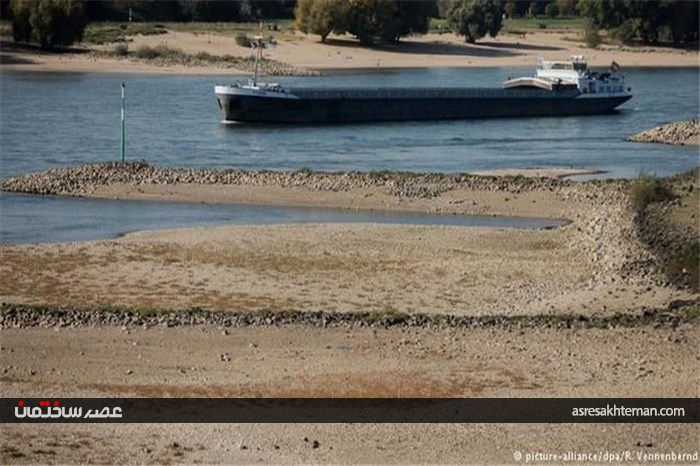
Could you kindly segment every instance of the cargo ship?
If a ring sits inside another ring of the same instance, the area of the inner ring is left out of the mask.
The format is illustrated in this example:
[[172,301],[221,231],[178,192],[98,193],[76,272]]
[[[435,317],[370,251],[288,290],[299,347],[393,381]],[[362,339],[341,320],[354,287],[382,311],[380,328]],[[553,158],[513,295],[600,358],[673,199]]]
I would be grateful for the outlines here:
[[582,56],[576,56],[564,61],[552,61],[538,60],[535,76],[507,79],[501,88],[308,88],[288,88],[275,83],[258,83],[257,71],[262,47],[258,46],[253,77],[247,84],[215,85],[215,92],[223,120],[229,122],[313,124],[334,124],[391,121],[428,120],[451,120],[476,118],[572,116],[610,113],[632,97],[631,89],[626,87],[624,77],[619,74],[619,66],[613,62],[609,70],[602,73],[591,71]]

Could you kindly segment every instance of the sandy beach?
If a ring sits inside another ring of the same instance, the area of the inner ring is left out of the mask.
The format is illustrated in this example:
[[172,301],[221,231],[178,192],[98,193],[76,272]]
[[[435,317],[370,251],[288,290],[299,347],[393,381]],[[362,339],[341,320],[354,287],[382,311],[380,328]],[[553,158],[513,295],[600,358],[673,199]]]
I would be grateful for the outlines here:
[[[302,69],[331,72],[404,68],[468,67],[523,67],[533,69],[538,57],[549,59],[565,59],[572,55],[584,55],[593,67],[608,67],[613,60],[625,67],[699,67],[699,51],[645,46],[635,47],[604,45],[596,49],[586,48],[580,37],[581,31],[562,31],[528,32],[522,35],[503,34],[494,39],[486,38],[475,44],[466,44],[463,39],[450,33],[404,38],[400,44],[369,48],[360,47],[355,39],[349,36],[330,36],[326,43],[320,43],[317,37],[288,32],[274,50],[265,52],[266,57]],[[158,65],[140,60],[108,58],[91,54],[50,54],[13,48],[7,43],[0,55],[0,71],[80,72],[160,73],[171,74],[232,74],[237,72],[217,65],[186,66],[174,64]],[[132,51],[143,45],[154,47],[163,44],[190,54],[205,52],[214,55],[251,56],[250,49],[236,45],[233,37],[216,34],[201,34],[179,31],[169,31],[165,34],[148,36],[136,35],[128,45]],[[98,50],[110,50],[114,45],[93,46],[85,45]]]

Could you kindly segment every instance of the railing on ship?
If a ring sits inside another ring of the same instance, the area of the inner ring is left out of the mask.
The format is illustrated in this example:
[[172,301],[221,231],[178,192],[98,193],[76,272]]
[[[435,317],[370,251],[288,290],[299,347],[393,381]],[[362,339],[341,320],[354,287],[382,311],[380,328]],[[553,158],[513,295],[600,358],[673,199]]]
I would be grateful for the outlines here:
[[[504,97],[504,89],[482,89],[478,88],[466,89],[413,89],[409,88],[403,89],[398,88],[390,89],[348,89],[331,89],[327,90],[317,89],[293,89],[292,93],[300,97],[314,99],[332,99],[341,98],[364,99],[400,99],[409,98],[413,99],[432,98],[477,98]],[[542,97],[542,94],[550,91],[539,89],[519,89],[507,89],[508,95],[523,97]]]

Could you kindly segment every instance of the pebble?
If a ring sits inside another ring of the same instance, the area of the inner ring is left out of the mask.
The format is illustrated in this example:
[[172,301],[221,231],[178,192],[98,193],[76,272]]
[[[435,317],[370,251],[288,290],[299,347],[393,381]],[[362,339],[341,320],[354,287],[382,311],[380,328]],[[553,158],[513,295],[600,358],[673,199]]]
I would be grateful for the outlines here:
[[134,186],[149,185],[171,185],[181,183],[212,185],[235,185],[299,187],[315,191],[326,191],[337,192],[360,188],[383,187],[389,194],[402,198],[432,198],[456,188],[467,188],[490,191],[517,193],[539,189],[552,190],[573,185],[570,181],[553,178],[503,177],[432,173],[420,174],[409,174],[398,172],[320,172],[305,170],[281,172],[233,170],[229,169],[219,170],[200,168],[169,168],[152,166],[144,162],[133,162],[123,163],[111,162],[50,170],[9,179],[0,185],[2,191],[51,195],[87,195],[97,187],[120,183]]

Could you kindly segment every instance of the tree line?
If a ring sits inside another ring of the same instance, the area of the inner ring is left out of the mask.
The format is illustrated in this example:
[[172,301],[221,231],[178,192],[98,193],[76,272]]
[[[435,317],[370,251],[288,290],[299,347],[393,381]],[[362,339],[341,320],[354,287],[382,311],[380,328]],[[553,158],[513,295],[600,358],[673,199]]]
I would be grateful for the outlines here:
[[428,33],[431,18],[442,17],[447,28],[462,36],[470,43],[489,35],[494,38],[502,28],[504,18],[549,16],[555,17],[580,15],[588,19],[586,36],[598,37],[598,29],[606,29],[611,36],[626,43],[638,40],[649,45],[663,42],[686,44],[698,41],[700,3],[696,0],[539,0],[533,1],[511,0],[106,0],[100,1],[70,0],[0,0],[0,16],[12,19],[15,41],[34,42],[46,48],[71,44],[81,39],[86,23],[93,21],[208,21],[242,22],[266,19],[294,18],[296,26],[301,32],[317,35],[324,41],[332,33],[353,35],[366,45],[384,42],[397,42],[404,36]]
[[647,44],[657,44],[662,41],[677,44],[686,44],[699,41],[700,3],[696,0],[666,0],[656,1],[634,0],[579,0],[577,6],[579,13],[590,21],[590,26],[594,28],[606,29],[614,37],[619,39],[623,42],[629,42],[638,39]]

